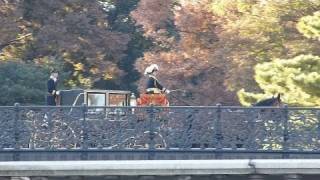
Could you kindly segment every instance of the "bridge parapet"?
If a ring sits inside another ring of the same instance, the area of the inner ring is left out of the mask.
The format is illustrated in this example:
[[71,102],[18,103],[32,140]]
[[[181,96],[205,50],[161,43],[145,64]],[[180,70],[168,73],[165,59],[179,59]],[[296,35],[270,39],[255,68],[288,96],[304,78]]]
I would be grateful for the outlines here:
[[116,161],[57,161],[53,162],[49,161],[39,162],[0,162],[0,176],[31,177],[46,177],[49,179],[56,177],[61,177],[58,179],[67,179],[72,176],[81,177],[95,177],[91,179],[114,179],[112,180],[129,179],[139,180],[146,179],[158,180],[167,179],[214,179],[234,180],[238,179],[242,180],[249,179],[257,180],[270,179],[274,180],[299,179],[312,180],[307,176],[313,175],[317,180],[319,177],[320,164],[319,160],[299,160],[295,159],[285,160],[265,160],[261,159],[251,160],[193,160],[189,161],[185,160],[177,161]]
[[50,107],[46,106],[21,106],[17,105],[10,107],[0,107],[0,160],[4,161],[15,160],[53,160],[66,159],[70,160],[105,159],[211,159],[257,158],[307,158],[320,156],[320,108],[262,107],[253,107],[249,108],[228,106],[219,106],[197,107],[193,106],[177,107],[116,107],[68,106]]

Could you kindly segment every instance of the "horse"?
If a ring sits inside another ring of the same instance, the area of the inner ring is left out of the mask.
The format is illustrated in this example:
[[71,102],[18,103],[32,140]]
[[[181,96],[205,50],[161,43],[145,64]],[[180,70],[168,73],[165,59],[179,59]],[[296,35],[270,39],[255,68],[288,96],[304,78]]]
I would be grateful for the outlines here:
[[[281,123],[281,119],[283,115],[282,109],[277,109],[283,106],[280,93],[277,96],[261,100],[256,103],[251,105],[251,108],[247,109],[240,110],[234,111],[228,111],[233,113],[237,116],[233,123],[239,123],[235,126],[243,127],[242,128],[246,130],[239,134],[241,127],[237,133],[233,137],[236,142],[238,142],[234,145],[238,148],[243,148],[246,143],[247,147],[250,144],[257,147],[261,142],[255,143],[257,144],[251,142],[253,141],[252,136],[261,141],[266,138],[265,132],[258,129],[273,129]],[[244,118],[243,121],[236,121],[241,118],[241,114],[244,114]],[[246,133],[250,131],[252,133]],[[231,138],[232,140],[232,135]]]
[[[256,143],[251,142],[253,146],[260,147],[264,144],[265,146],[270,143],[273,142],[273,143],[279,141],[275,135],[276,134],[282,130],[284,113],[282,108],[283,106],[283,101],[282,101],[280,93],[275,97],[273,95],[273,97],[261,100],[251,106],[253,111],[249,112],[250,113],[252,118],[251,122],[252,124],[248,124],[248,128],[252,131],[251,132],[249,136],[255,137],[255,139]],[[249,137],[248,141],[252,141],[254,140]],[[268,133],[265,132],[268,131]],[[242,146],[241,144],[240,147]]]
[[283,104],[280,96],[280,92],[277,96],[278,97],[274,97],[262,100],[254,104],[253,106],[274,106],[281,107]]
[[[264,99],[252,105],[252,107],[276,107],[280,108],[283,107],[283,102],[282,102],[280,93],[278,93],[278,94],[275,98],[274,96],[270,98]],[[264,114],[268,114],[266,113],[273,114],[276,112],[280,112],[277,109],[273,108],[271,109],[260,109],[260,111],[259,115]]]

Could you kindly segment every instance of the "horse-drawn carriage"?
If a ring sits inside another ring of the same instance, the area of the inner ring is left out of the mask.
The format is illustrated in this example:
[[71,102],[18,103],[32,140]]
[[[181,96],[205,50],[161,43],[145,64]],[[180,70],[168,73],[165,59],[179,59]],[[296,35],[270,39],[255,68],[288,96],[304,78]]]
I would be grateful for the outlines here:
[[[149,130],[147,125],[150,120],[150,113],[147,106],[167,106],[168,102],[164,94],[142,94],[138,99],[131,91],[115,90],[88,90],[77,89],[73,90],[60,90],[59,106],[53,108],[48,111],[41,117],[34,118],[35,116],[28,118],[38,122],[45,121],[44,126],[34,122],[40,126],[36,128],[40,130],[37,134],[37,138],[45,137],[42,134],[45,129],[49,125],[49,121],[53,122],[53,127],[56,131],[54,137],[60,141],[64,139],[75,139],[73,143],[66,145],[57,141],[55,146],[60,147],[77,147],[79,144],[79,135],[82,130],[84,121],[86,121],[86,130],[90,132],[88,134],[90,141],[89,147],[98,147],[101,139],[106,142],[101,146],[110,148],[119,146],[128,147],[143,147],[148,146]],[[164,147],[165,142],[161,136],[160,129],[154,129],[155,137],[155,145],[158,147]],[[157,112],[164,110],[161,108],[154,108],[156,116],[162,115],[162,119],[168,112]],[[160,117],[152,117],[158,119]]]
[[60,91],[59,105],[66,106],[78,106],[84,104],[91,106],[148,106],[152,105],[157,106],[169,106],[169,102],[164,94],[141,94],[140,98],[136,99],[136,97],[133,93],[129,91],[115,90],[85,90],[78,89],[74,90],[64,90]]
[[[132,92],[128,91],[112,90],[86,90],[79,89],[75,90],[64,90],[60,91],[60,102],[59,106],[23,106],[19,107],[19,116],[17,126],[14,125],[15,121],[2,121],[9,123],[10,128],[4,134],[7,136],[0,138],[4,138],[6,142],[13,138],[14,127],[19,133],[19,146],[26,148],[81,148],[85,142],[88,148],[97,148],[101,147],[108,148],[117,148],[122,147],[131,148],[146,147],[148,143],[149,133],[148,123],[150,122],[150,117],[148,113],[148,107],[142,107],[140,103],[137,107],[137,100]],[[160,144],[163,148],[163,139],[156,135],[155,140],[155,144]],[[10,148],[15,144],[7,143],[0,143],[0,147]],[[154,129],[154,133],[160,135],[159,129]]]

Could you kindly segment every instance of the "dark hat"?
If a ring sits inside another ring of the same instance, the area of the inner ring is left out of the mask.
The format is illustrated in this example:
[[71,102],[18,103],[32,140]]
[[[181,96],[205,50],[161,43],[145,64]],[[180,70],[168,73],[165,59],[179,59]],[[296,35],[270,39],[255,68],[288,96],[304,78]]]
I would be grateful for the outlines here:
[[53,68],[50,72],[51,74],[55,73],[59,73],[58,70],[54,69]]

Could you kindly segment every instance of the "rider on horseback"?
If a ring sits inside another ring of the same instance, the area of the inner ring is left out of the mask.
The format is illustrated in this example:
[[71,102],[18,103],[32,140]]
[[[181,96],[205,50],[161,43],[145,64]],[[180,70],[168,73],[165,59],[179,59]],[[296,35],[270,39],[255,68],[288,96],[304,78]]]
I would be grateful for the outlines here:
[[157,80],[156,75],[159,69],[158,65],[154,64],[152,64],[146,68],[144,74],[149,77],[148,78],[146,89],[146,93],[145,94],[141,94],[137,101],[137,104],[143,106],[148,106],[152,105],[161,106],[169,106],[169,102],[164,93],[170,93],[170,91],[162,86],[160,82]]
[[144,74],[149,77],[148,78],[146,89],[146,93],[148,94],[152,94],[167,93],[167,94],[171,92],[170,91],[162,86],[158,80],[157,81],[156,75],[159,70],[159,68],[157,64],[153,64],[146,68]]

